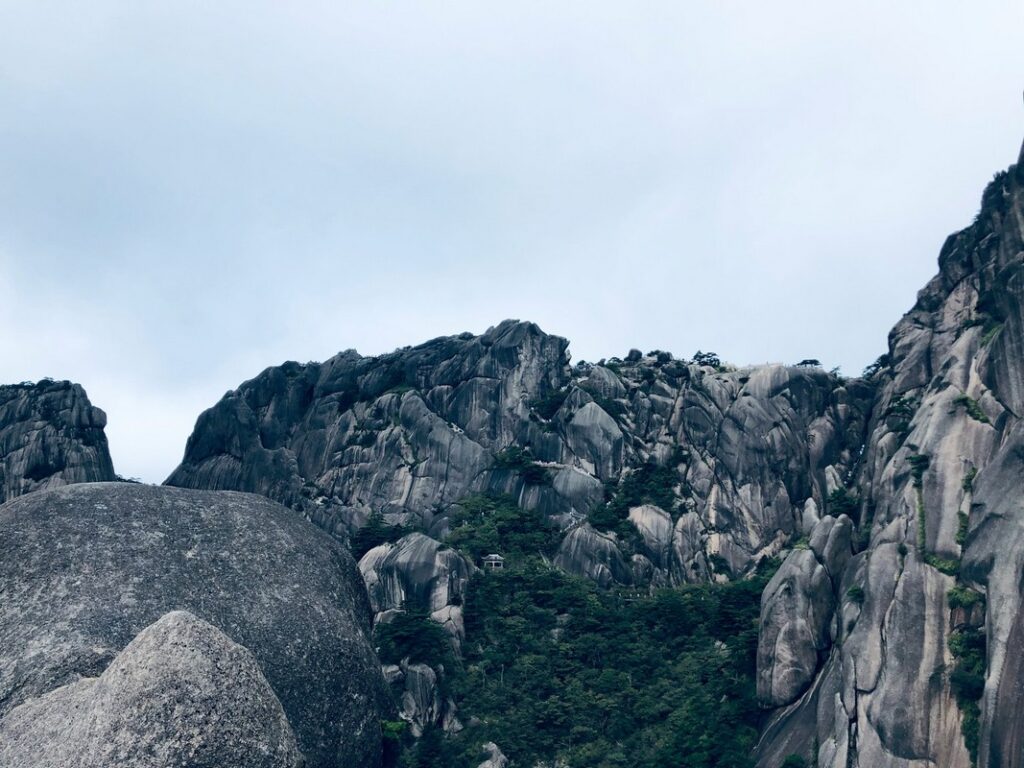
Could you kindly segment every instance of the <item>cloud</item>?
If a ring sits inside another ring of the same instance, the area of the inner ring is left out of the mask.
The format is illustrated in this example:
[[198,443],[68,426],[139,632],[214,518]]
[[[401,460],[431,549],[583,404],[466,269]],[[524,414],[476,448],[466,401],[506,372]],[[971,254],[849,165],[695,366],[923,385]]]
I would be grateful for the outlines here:
[[117,470],[157,482],[171,470],[198,412],[241,381],[284,359],[323,359],[348,346],[373,354],[445,333],[482,330],[508,316],[529,319],[571,339],[574,358],[598,359],[638,346],[688,355],[702,347],[739,363],[816,357],[853,374],[883,351],[887,332],[930,276],[944,235],[970,221],[987,177],[1014,160],[1021,133],[1019,79],[1024,57],[1017,39],[1024,13],[1018,2],[815,5],[793,2],[521,3],[500,7],[469,3],[100,3],[0,4],[0,279],[4,341],[0,381],[56,376],[80,380],[108,415]]

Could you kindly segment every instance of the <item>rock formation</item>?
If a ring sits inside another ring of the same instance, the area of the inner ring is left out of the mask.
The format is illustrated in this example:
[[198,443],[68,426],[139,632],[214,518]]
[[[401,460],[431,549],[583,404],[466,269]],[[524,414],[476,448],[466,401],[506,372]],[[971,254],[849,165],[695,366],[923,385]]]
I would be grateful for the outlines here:
[[91,405],[83,388],[75,383],[44,380],[39,382],[0,386],[0,503],[32,491],[74,483],[113,481],[115,477],[104,431],[106,416],[102,410]]
[[[830,567],[834,616],[823,649],[820,616],[829,603],[822,581],[806,550],[791,553],[763,600],[759,693],[767,705],[778,706],[759,747],[760,766],[776,767],[786,754],[803,754],[824,767],[909,768],[919,766],[1006,768],[1023,765],[1024,723],[1017,714],[1024,682],[1019,653],[1024,615],[1021,609],[1024,532],[1020,516],[1024,442],[1024,164],[1019,163],[991,181],[974,224],[947,239],[939,258],[939,273],[919,294],[915,306],[890,333],[888,351],[869,374],[879,392],[871,411],[868,440],[851,491],[857,498],[860,535],[867,545],[838,573]],[[811,632],[791,632],[785,641],[779,627],[798,625],[805,615]]]
[[[284,711],[308,767],[376,766],[381,754],[380,720],[386,712],[386,690],[375,654],[367,641],[370,613],[361,579],[349,552],[290,510],[253,494],[194,491],[123,483],[97,483],[69,486],[26,495],[0,506],[0,722],[14,731],[26,718],[45,717],[58,724],[65,708],[108,713],[110,691],[128,692],[122,675],[133,674],[144,638],[174,645],[184,656],[167,664],[187,664],[205,652],[249,659],[222,637],[204,650],[192,650],[154,629],[138,634],[170,611],[186,610],[248,649]],[[287,734],[274,717],[265,725],[288,765]],[[136,679],[133,685],[165,685],[160,669],[152,679]],[[271,700],[261,694],[253,706],[273,709]],[[260,682],[250,676],[244,684],[252,694]],[[99,679],[88,687],[77,684],[81,678]],[[190,638],[192,630],[171,622]],[[73,690],[55,694],[55,689],[77,685]]]
[[303,763],[285,713],[252,654],[209,624],[188,613],[179,611],[168,613],[137,635],[114,659],[98,678],[82,678],[15,707],[0,723],[0,766],[7,768],[106,768],[115,765],[124,768],[160,768],[184,764],[197,768],[299,768]]
[[[777,553],[813,512],[826,509],[828,496],[854,464],[872,391],[867,384],[844,381],[811,365],[731,369],[705,357],[700,364],[678,362],[662,351],[598,365],[569,365],[566,340],[543,333],[535,324],[506,321],[482,335],[442,338],[372,359],[347,351],[322,364],[289,364],[269,369],[226,396],[199,418],[182,463],[167,481],[175,486],[260,492],[295,508],[341,538],[378,512],[390,523],[416,525],[442,536],[446,510],[473,493],[509,494],[524,508],[539,510],[555,525],[568,529],[607,505],[607,494],[636,495],[634,518],[648,543],[639,552],[627,545],[618,557],[607,551],[607,536],[573,530],[559,559],[568,569],[628,583],[639,576],[665,583],[705,580],[714,564],[722,578],[747,572],[763,556]],[[655,496],[663,515],[655,522],[650,512]]]

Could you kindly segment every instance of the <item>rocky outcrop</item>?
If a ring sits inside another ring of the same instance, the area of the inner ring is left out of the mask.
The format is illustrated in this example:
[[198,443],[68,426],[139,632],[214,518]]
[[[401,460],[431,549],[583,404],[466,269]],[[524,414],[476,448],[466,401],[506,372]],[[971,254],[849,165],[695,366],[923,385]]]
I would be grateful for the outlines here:
[[380,725],[386,693],[376,657],[367,639],[370,612],[358,571],[347,550],[290,510],[251,494],[194,491],[121,483],[99,483],[64,487],[23,496],[0,507],[0,716],[9,718],[16,708],[84,678],[101,678],[137,634],[171,610],[187,610],[249,650],[283,708],[308,766],[376,765],[381,751]]
[[[630,508],[656,506],[670,517],[673,539],[637,552],[622,538],[618,559],[605,552],[605,537],[574,535],[561,559],[577,566],[582,560],[633,560],[633,566],[611,568],[612,578],[670,583],[706,580],[713,568],[721,579],[748,573],[763,556],[776,554],[803,525],[808,509],[824,510],[830,490],[852,469],[861,448],[872,389],[861,382],[846,382],[813,366],[767,366],[735,370],[703,356],[698,363],[681,363],[663,351],[600,364],[569,365],[566,340],[546,334],[533,324],[507,321],[477,337],[465,333],[371,359],[348,351],[322,364],[286,363],[245,383],[200,417],[181,463],[167,482],[177,486],[244,490],[261,493],[295,508],[342,539],[376,512],[393,524],[416,525],[442,539],[448,508],[475,493],[509,494],[524,508],[539,511],[566,530],[604,510],[611,496],[624,521]],[[606,570],[589,569],[604,580]],[[599,551],[581,552],[590,543]]]
[[102,410],[91,405],[83,387],[69,382],[44,381],[0,386],[0,504],[28,492],[74,483],[113,481],[115,477],[104,429],[107,417]]
[[168,613],[137,635],[114,659],[98,678],[83,678],[18,705],[0,721],[0,765],[9,768],[104,768],[115,765],[125,768],[157,768],[184,764],[197,768],[300,768],[302,759],[284,711],[252,654],[209,624],[188,613],[179,611]]
[[761,620],[759,636],[757,696],[768,707],[778,707],[791,703],[811,685],[835,638],[834,614],[838,581],[852,554],[852,520],[843,514],[840,518],[825,517],[815,526],[808,544],[793,551],[770,581],[762,595]]
[[[862,465],[850,485],[858,500],[860,536],[867,546],[849,561],[835,587],[835,643],[828,655],[818,652],[818,674],[806,683],[806,664],[801,667],[802,697],[764,695],[768,705],[790,704],[775,712],[759,748],[760,766],[774,766],[784,753],[810,754],[816,742],[818,766],[899,768],[934,766],[991,768],[1023,765],[1024,725],[1015,710],[1024,682],[1016,650],[1020,636],[1024,533],[1019,514],[1024,426],[1024,172],[1020,164],[995,177],[983,196],[981,211],[971,226],[948,239],[939,257],[939,273],[920,293],[914,307],[891,331],[888,352],[868,374],[877,389]],[[759,675],[769,678],[784,661],[790,645],[773,655],[762,638]],[[762,613],[763,630],[779,624],[776,603],[768,599]],[[782,569],[795,571],[808,554],[795,551]],[[822,591],[819,585],[806,585],[805,600]]]
[[436,670],[426,664],[405,661],[400,664],[386,665],[383,669],[384,677],[390,684],[399,704],[399,717],[407,723],[413,736],[419,738],[428,727],[437,726],[447,733],[457,732],[463,728],[457,717],[455,705],[451,699],[443,697],[440,683],[445,670],[440,668]]
[[412,533],[391,544],[383,544],[367,552],[360,561],[359,567],[367,586],[372,608],[378,613],[393,609],[409,608],[428,612],[437,611],[451,604],[461,604],[467,582],[473,567],[461,554],[420,533]]
[[507,768],[509,761],[497,745],[492,742],[488,742],[483,745],[483,750],[489,757],[477,767],[479,768]]
[[622,555],[614,536],[601,533],[595,530],[588,524],[584,523],[570,531],[562,541],[554,560],[555,565],[570,573],[591,579],[601,586],[607,587],[615,583],[628,584],[632,582],[632,570]]

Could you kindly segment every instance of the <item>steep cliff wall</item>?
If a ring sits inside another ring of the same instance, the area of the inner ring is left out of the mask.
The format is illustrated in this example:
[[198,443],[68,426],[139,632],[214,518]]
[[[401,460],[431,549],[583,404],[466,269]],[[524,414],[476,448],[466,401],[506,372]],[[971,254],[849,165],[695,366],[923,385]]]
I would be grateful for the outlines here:
[[[759,659],[761,678],[784,680],[795,659],[813,659],[817,674],[800,674],[799,684],[758,690],[766,705],[778,707],[760,747],[761,766],[773,766],[791,752],[815,757],[819,766],[891,768],[1023,765],[1024,728],[1017,709],[1024,681],[1019,655],[1021,635],[1021,574],[1024,569],[1024,426],[1024,176],[1020,162],[991,181],[974,224],[949,238],[940,253],[938,275],[920,292],[915,306],[891,331],[888,350],[870,379],[878,387],[862,466],[850,491],[856,496],[861,533],[868,543],[833,579],[832,591],[819,601],[835,603],[824,641],[810,633],[762,632]],[[806,553],[793,552],[766,591],[762,604],[762,629],[805,626],[802,601],[780,599],[778,587],[789,571],[804,574],[797,592],[814,595]]]

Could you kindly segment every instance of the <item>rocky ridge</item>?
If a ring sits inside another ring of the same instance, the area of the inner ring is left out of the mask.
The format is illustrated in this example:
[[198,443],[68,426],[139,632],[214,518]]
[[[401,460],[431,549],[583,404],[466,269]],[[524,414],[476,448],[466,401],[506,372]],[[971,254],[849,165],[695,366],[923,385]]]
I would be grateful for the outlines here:
[[[482,335],[443,338],[373,359],[346,352],[322,364],[289,364],[268,370],[231,393],[200,417],[181,463],[167,483],[182,487],[234,489],[262,493],[290,505],[341,538],[356,530],[376,513],[390,523],[416,526],[437,540],[443,538],[449,510],[472,493],[508,494],[568,533],[560,561],[569,570],[619,582],[681,583],[744,574],[763,556],[778,553],[792,536],[815,524],[858,456],[871,389],[859,382],[847,382],[812,365],[730,369],[715,361],[686,364],[661,351],[598,364],[569,365],[566,340],[545,334],[534,324],[506,321]],[[606,519],[600,535],[578,527],[607,507],[610,498],[622,507],[621,520],[631,516],[643,542],[627,544]],[[609,539],[627,564],[598,568],[589,562]],[[615,496],[625,483],[634,499]]]

